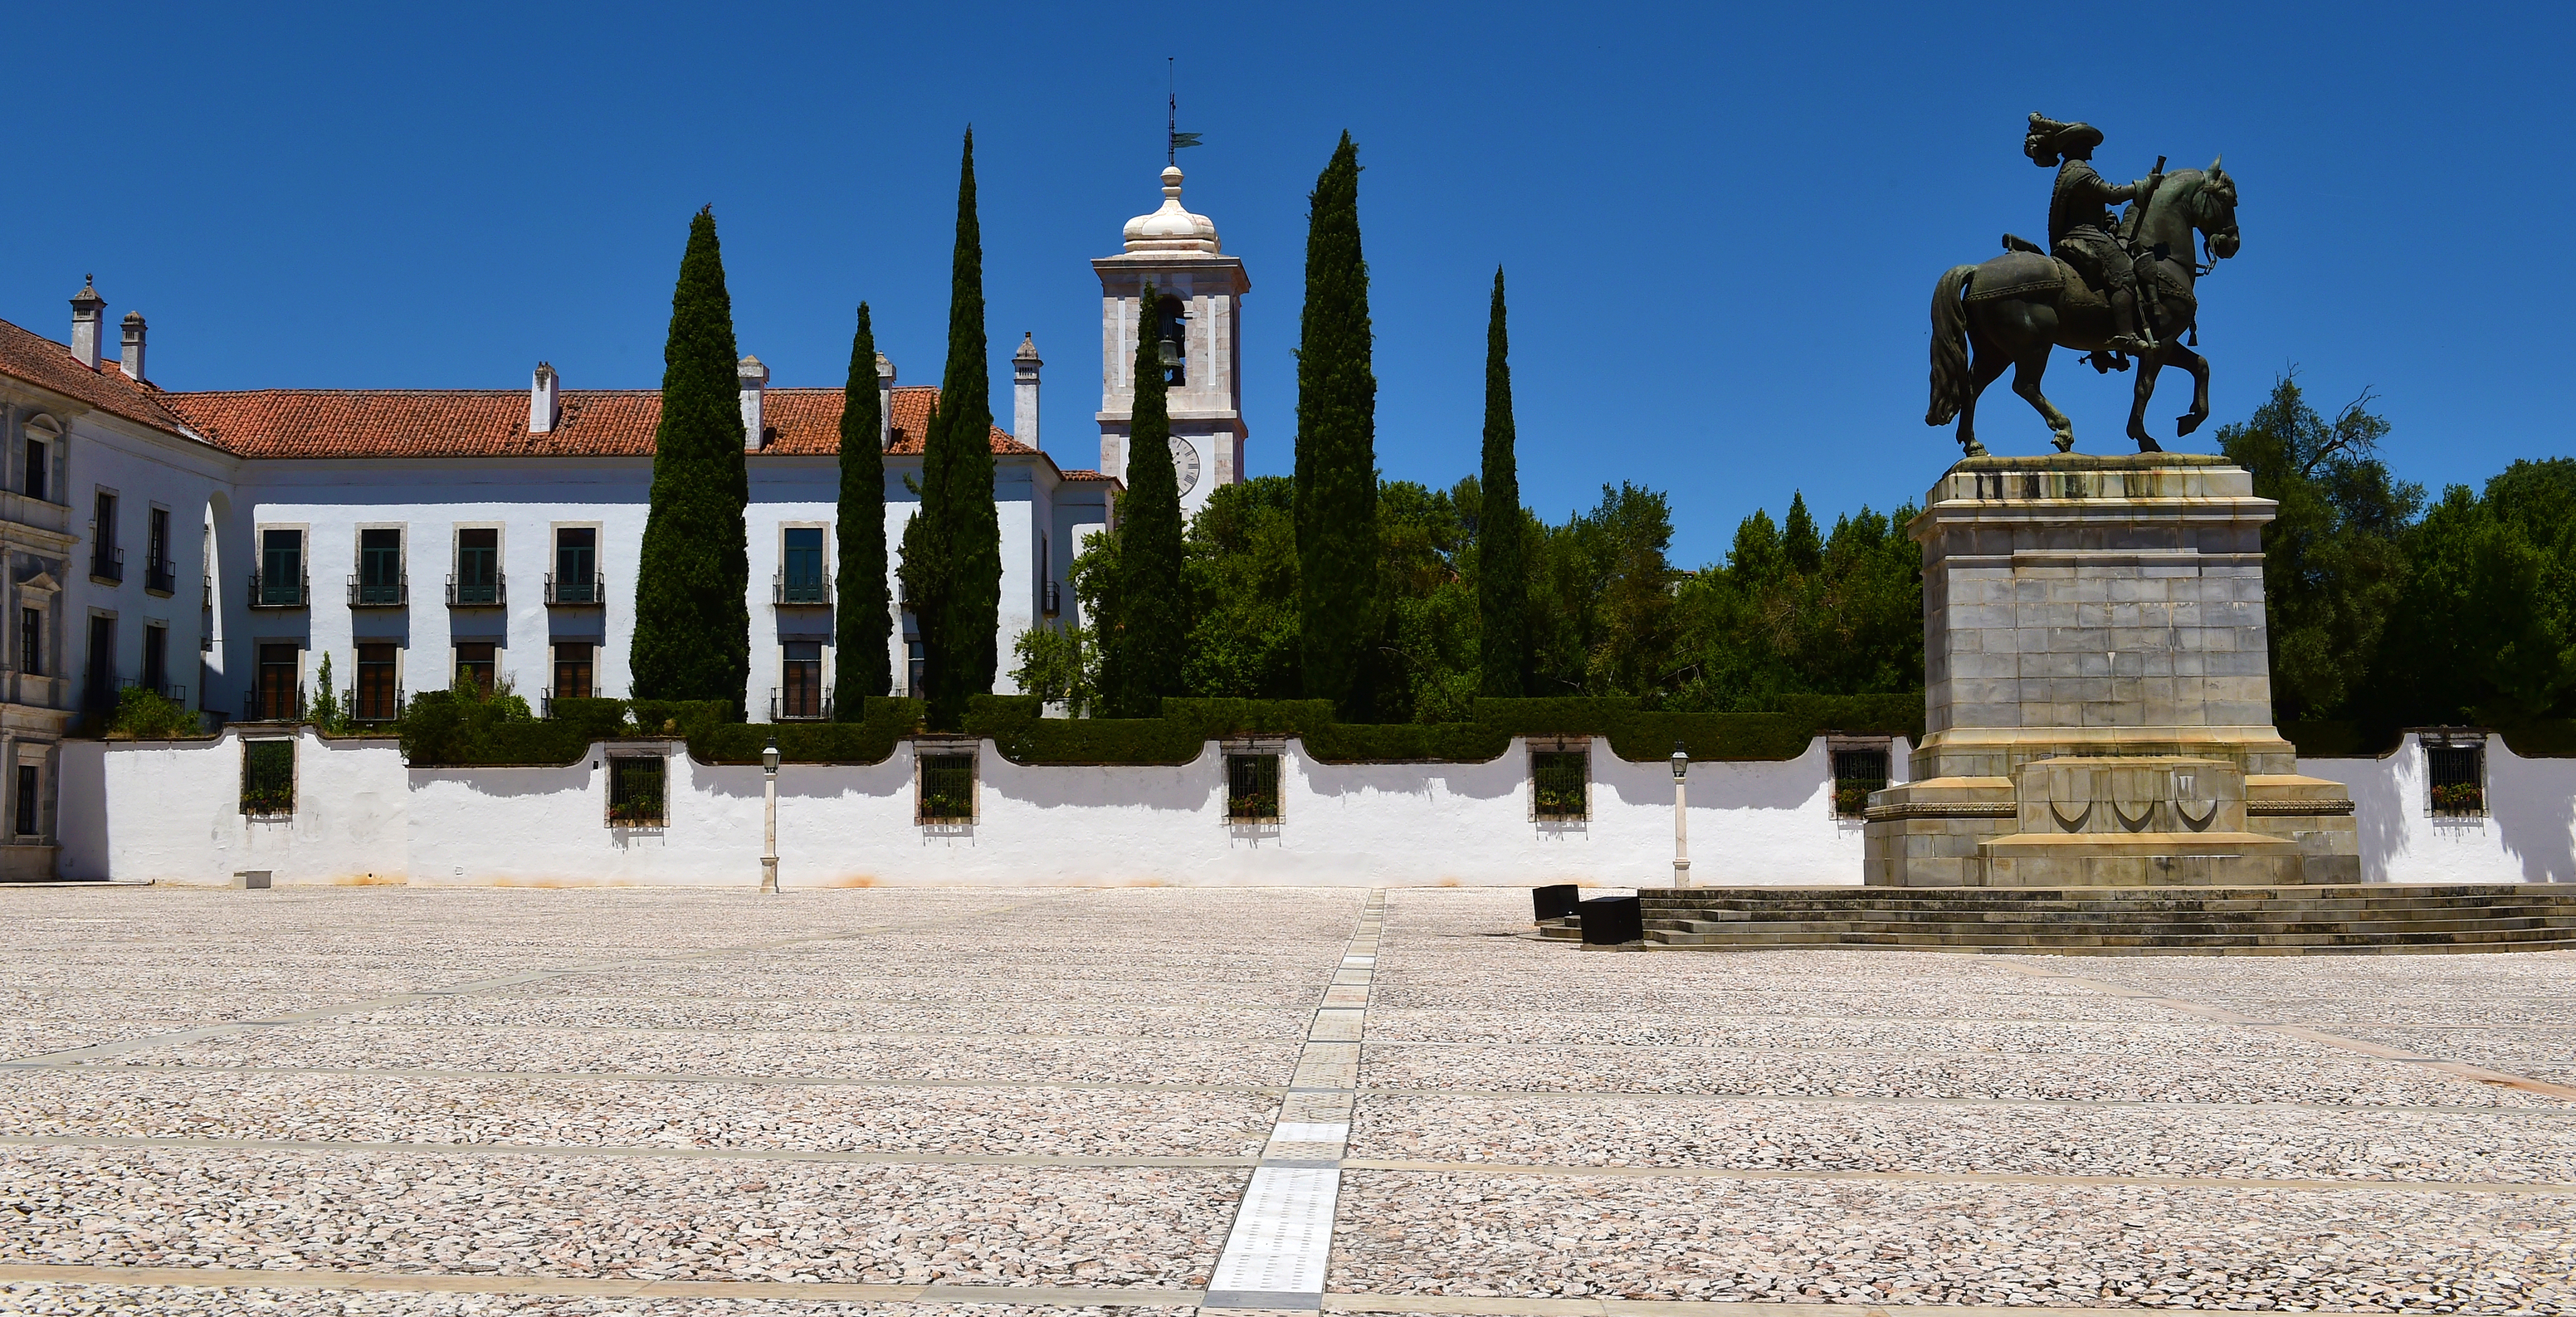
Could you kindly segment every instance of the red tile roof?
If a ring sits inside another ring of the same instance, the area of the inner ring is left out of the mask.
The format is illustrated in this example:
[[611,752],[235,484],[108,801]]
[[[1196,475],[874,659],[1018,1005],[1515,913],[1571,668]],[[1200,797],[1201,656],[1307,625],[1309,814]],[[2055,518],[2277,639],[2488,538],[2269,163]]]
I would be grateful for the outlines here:
[[[564,391],[557,425],[544,435],[527,433],[528,393],[517,391],[298,390],[160,393],[161,402],[218,446],[244,457],[282,458],[650,456],[661,399],[658,390]],[[844,392],[835,388],[770,388],[763,401],[763,426],[774,432],[763,455],[837,455]],[[936,387],[914,386],[894,389],[892,455],[920,455],[922,431],[938,397]],[[994,427],[989,438],[995,455],[1033,455],[1033,449]]]
[[128,379],[113,361],[104,362],[99,370],[90,370],[74,358],[69,347],[5,321],[0,321],[0,373],[164,432],[180,434],[180,419],[165,405],[170,396],[153,385]]

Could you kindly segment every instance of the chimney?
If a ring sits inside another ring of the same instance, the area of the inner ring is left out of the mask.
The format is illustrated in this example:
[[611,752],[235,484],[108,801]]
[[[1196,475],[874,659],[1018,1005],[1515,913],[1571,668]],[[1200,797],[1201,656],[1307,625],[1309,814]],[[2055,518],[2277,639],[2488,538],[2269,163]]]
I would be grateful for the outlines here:
[[1015,384],[1014,417],[1017,440],[1033,448],[1042,448],[1039,436],[1039,385],[1042,360],[1034,347],[1032,334],[1024,332],[1024,339],[1014,356]]
[[891,448],[891,426],[892,396],[897,376],[896,368],[884,354],[878,353],[876,360],[880,407],[881,451]]
[[103,350],[101,315],[107,303],[94,290],[94,277],[85,275],[85,286],[71,301],[73,320],[71,343],[72,355],[84,366],[94,370],[99,366]]
[[560,399],[559,376],[549,363],[541,361],[535,368],[532,378],[530,409],[527,431],[530,435],[551,433],[560,419]]
[[754,451],[764,446],[763,415],[763,396],[770,372],[755,356],[747,355],[739,361],[740,400],[746,451]]
[[122,319],[122,338],[121,367],[126,377],[139,382],[145,380],[145,352],[146,320],[137,312],[130,312]]

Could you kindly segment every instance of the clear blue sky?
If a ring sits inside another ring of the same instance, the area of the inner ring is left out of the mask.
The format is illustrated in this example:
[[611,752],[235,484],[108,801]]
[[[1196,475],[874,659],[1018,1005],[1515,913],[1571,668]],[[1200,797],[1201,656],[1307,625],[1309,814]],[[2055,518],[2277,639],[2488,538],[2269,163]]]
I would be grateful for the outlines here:
[[[1069,467],[1096,462],[1097,285],[1087,259],[1116,251],[1121,222],[1158,204],[1165,55],[1178,56],[1189,197],[1251,270],[1245,334],[1252,471],[1290,470],[1305,198],[1341,129],[1359,140],[1377,343],[1379,457],[1387,476],[1446,484],[1477,465],[1486,292],[1498,261],[1510,270],[1523,493],[1553,520],[1624,478],[1671,493],[1682,564],[1720,558],[1739,518],[1800,488],[1820,513],[1918,498],[1956,450],[1924,424],[1928,293],[1940,270],[2042,229],[2048,175],[2017,154],[2026,112],[2098,123],[2111,178],[2224,156],[2242,191],[2243,253],[2204,284],[2202,348],[2214,361],[2213,424],[2181,447],[2203,450],[2294,361],[2326,409],[2375,388],[2400,474],[2431,484],[2482,480],[2516,457],[2570,453],[2565,379],[2576,317],[2568,238],[2575,29],[2564,6],[1970,6],[1676,8],[1311,6],[493,7],[23,7],[0,23],[18,63],[14,196],[0,215],[0,315],[60,338],[84,271],[112,304],[152,319],[152,372],[166,387],[520,387],[542,357],[574,388],[656,386],[670,289],[691,211],[716,206],[741,340],[786,385],[838,385],[861,298],[908,384],[941,372],[958,134],[976,126],[997,402],[1023,329],[1048,358],[1047,445]],[[2127,387],[2059,354],[2048,377],[2087,451],[2123,451]],[[1997,452],[2042,451],[2045,427],[1998,385],[1981,433]],[[2172,373],[2152,412],[2166,437],[2189,386]]]

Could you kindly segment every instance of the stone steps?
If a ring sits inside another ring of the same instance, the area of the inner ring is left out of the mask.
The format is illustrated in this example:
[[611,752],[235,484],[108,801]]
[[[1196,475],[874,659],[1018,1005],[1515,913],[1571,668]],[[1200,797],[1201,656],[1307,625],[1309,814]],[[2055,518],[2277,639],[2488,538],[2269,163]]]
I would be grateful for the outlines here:
[[[2487,884],[2430,886],[2360,885],[2241,888],[1943,889],[1921,888],[1731,888],[1645,889],[1641,894],[1648,945],[1709,950],[1775,947],[1872,947],[1928,950],[2071,951],[2110,954],[2276,954],[2527,950],[2576,947],[2576,889]],[[1579,937],[1579,927],[1551,936]]]

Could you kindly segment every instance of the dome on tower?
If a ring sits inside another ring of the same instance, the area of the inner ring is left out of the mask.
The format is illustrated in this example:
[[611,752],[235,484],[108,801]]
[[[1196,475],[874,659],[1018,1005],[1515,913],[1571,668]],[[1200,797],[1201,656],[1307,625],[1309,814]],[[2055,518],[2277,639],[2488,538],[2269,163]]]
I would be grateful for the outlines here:
[[1185,210],[1180,203],[1183,174],[1175,165],[1162,171],[1163,205],[1155,212],[1132,219],[1123,227],[1126,252],[1188,252],[1219,253],[1222,249],[1212,220]]

